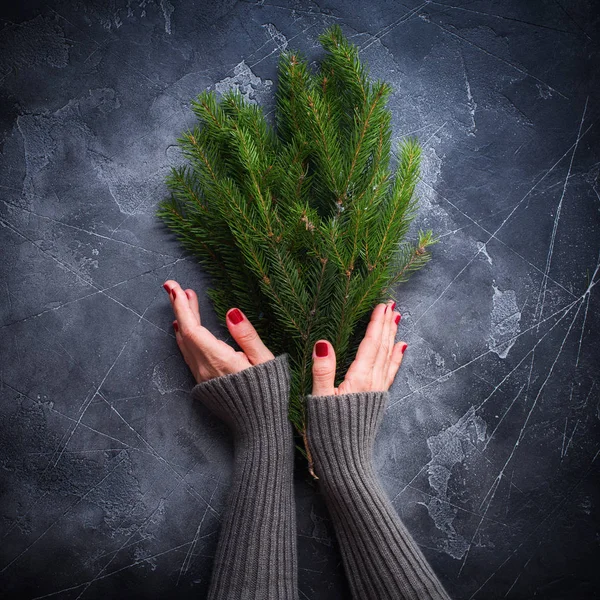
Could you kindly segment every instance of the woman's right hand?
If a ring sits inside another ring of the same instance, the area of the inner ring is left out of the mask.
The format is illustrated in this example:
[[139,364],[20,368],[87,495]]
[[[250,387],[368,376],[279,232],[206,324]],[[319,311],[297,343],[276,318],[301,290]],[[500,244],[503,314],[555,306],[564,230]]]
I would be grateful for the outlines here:
[[391,302],[378,304],[373,311],[366,333],[358,349],[355,359],[349,368],[344,380],[338,387],[334,387],[336,368],[336,357],[332,344],[326,340],[318,340],[313,349],[313,386],[312,395],[316,396],[337,395],[349,393],[371,391],[387,391],[392,384],[402,361],[407,345],[404,341],[394,343],[398,325],[401,317],[400,313],[394,310],[395,302]]

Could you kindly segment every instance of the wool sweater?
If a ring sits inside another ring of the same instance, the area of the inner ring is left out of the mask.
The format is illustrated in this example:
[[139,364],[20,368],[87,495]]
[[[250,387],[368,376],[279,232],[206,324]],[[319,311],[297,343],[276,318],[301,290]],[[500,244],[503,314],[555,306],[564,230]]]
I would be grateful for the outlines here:
[[[233,477],[226,511],[220,532],[208,600],[294,600],[298,598],[297,575],[296,517],[293,495],[293,434],[288,415],[290,373],[288,355],[284,354],[234,374],[221,376],[195,385],[191,394],[219,415],[232,429],[235,447]],[[373,444],[388,398],[388,392],[361,392],[328,396],[307,396],[307,437],[321,489],[331,516],[353,598],[359,600],[450,600],[447,593],[396,512],[381,486],[373,467]]]

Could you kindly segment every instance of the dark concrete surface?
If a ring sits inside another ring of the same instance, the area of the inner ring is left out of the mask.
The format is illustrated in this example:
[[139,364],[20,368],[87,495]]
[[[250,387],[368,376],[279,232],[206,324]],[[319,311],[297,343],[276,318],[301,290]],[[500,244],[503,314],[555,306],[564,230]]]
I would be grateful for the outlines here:
[[[202,598],[206,592],[230,475],[231,441],[223,425],[188,397],[193,380],[175,344],[170,304],[160,284],[170,277],[199,292],[204,322],[226,340],[203,293],[208,280],[154,215],[169,166],[180,161],[174,139],[193,121],[188,102],[202,89],[237,87],[251,99],[272,106],[278,51],[291,46],[318,60],[317,35],[329,24],[340,23],[376,76],[391,81],[394,137],[415,133],[423,143],[423,180],[419,185],[421,207],[415,226],[432,227],[440,237],[431,264],[396,292],[403,318],[398,337],[410,343],[376,444],[377,470],[398,511],[455,599],[589,599],[599,596],[600,421],[599,325],[600,194],[598,4],[590,0],[420,2],[416,0],[208,2],[165,0],[52,0],[4,5],[0,27],[0,232],[1,236],[0,431],[0,595],[4,598]],[[297,476],[301,599],[348,599],[339,555],[323,502],[302,469]]]

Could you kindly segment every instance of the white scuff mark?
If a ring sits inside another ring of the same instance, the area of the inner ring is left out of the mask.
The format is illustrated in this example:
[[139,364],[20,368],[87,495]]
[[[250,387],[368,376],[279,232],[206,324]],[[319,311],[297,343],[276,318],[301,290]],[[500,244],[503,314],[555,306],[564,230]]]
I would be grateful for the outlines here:
[[91,110],[97,110],[106,115],[120,107],[120,101],[112,88],[90,89],[87,96],[80,99],[72,99],[64,106],[51,113],[47,112],[40,114],[24,114],[17,117],[16,126],[23,139],[26,170],[22,190],[31,207],[37,196],[43,196],[47,193],[48,185],[56,179],[54,163],[72,155],[76,156],[83,153],[95,136],[84,121],[82,115]]
[[165,22],[165,32],[170,35],[171,33],[171,16],[175,10],[173,5],[167,0],[161,0],[160,5],[163,15]]
[[516,340],[516,336],[520,333],[520,326],[521,312],[518,307],[514,290],[501,291],[497,286],[493,285],[494,294],[492,298],[491,327],[490,337],[488,341],[488,348],[502,359],[505,359]]
[[267,102],[273,83],[271,80],[263,80],[254,74],[250,67],[243,61],[235,66],[233,76],[225,78],[215,84],[214,88],[217,93],[222,94],[233,89],[238,91],[247,101],[254,104],[258,103],[263,104]]
[[438,548],[442,551],[457,559],[461,559],[467,551],[469,544],[467,540],[457,532],[453,523],[459,509],[453,506],[448,493],[449,482],[457,466],[463,464],[473,451],[485,440],[487,427],[486,422],[475,413],[475,408],[471,407],[456,423],[427,440],[427,444],[431,453],[431,459],[427,465],[429,483],[433,491],[431,498],[423,504],[427,509],[430,516],[438,529],[446,535],[446,539],[438,543]]
[[487,251],[487,244],[486,244],[482,242],[477,242],[477,245],[479,252],[483,253],[489,263],[489,264],[493,264],[492,258],[491,257]]
[[471,118],[472,124],[467,133],[467,135],[471,136],[475,136],[475,133],[477,130],[475,118],[475,114],[477,106],[477,104],[474,100],[472,95],[470,83],[467,75],[467,71],[466,67],[462,53],[461,54],[461,60],[463,68],[463,74],[466,88],[467,100],[466,106],[469,112]]
[[[447,212],[442,209],[436,201],[436,195],[435,186],[440,176],[442,168],[442,157],[438,154],[433,146],[429,146],[423,145],[421,161],[421,178],[417,185],[419,196],[419,203],[421,211],[430,218],[434,217],[436,223],[442,222],[447,220]],[[396,156],[397,160],[400,157]]]
[[151,379],[153,385],[159,392],[162,395],[175,392],[181,389],[182,387],[181,381],[176,376],[176,374],[163,360],[154,366]]
[[272,23],[267,23],[262,25],[263,28],[265,28],[271,39],[277,46],[280,51],[286,50],[288,46],[288,41],[285,35],[278,30]]
[[88,154],[92,164],[100,180],[106,184],[113,199],[122,213],[129,215],[139,214],[149,207],[154,201],[163,183],[166,172],[166,166],[152,173],[140,174],[139,170],[127,164],[121,164],[103,155],[89,150]]

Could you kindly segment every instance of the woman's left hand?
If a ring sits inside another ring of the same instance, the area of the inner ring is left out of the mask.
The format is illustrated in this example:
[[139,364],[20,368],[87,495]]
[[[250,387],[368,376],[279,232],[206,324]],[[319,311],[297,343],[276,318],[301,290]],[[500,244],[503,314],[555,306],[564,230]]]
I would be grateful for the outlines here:
[[169,296],[175,315],[173,323],[177,343],[197,382],[200,383],[219,376],[238,372],[251,366],[272,360],[274,356],[263,343],[253,326],[239,309],[233,308],[227,312],[226,320],[227,326],[232,336],[243,350],[237,351],[226,343],[216,338],[209,330],[202,326],[197,295],[192,289],[183,289],[175,280],[167,280],[163,285]]

